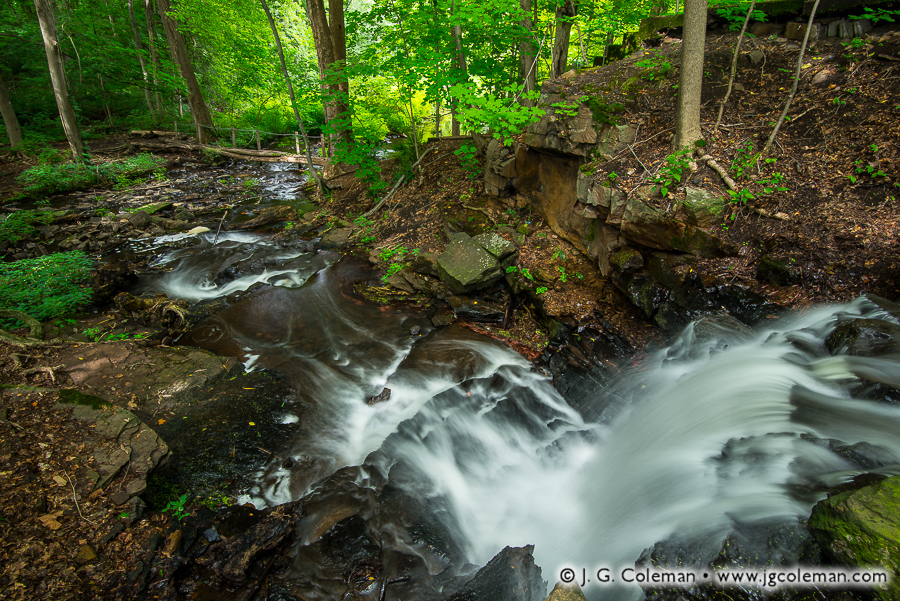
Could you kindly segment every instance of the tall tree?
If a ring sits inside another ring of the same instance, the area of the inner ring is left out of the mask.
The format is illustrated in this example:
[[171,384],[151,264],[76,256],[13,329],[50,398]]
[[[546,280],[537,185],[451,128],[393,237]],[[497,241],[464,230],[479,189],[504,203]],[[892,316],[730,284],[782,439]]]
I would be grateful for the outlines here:
[[34,0],[36,11],[40,26],[55,98],[64,130],[71,149],[75,162],[84,162],[84,149],[81,134],[70,99],[56,29],[55,18],[48,0]]
[[22,143],[22,138],[21,129],[14,109],[10,99],[7,87],[1,76],[0,79],[0,114],[2,116],[9,140],[12,149]]
[[685,0],[684,26],[683,30],[684,34],[681,52],[681,64],[676,117],[676,130],[673,147],[677,150],[701,140],[700,115],[701,95],[704,61],[708,0]]
[[569,48],[570,34],[574,17],[577,16],[577,6],[573,0],[565,0],[562,5],[557,5],[555,13],[556,19],[556,29],[552,53],[552,60],[550,78],[556,78],[563,74],[566,70]]
[[281,41],[277,26],[266,1],[267,0],[261,0],[262,6],[265,12],[269,22],[275,42],[277,53],[279,57],[282,71],[288,91],[290,101],[296,121],[304,140],[308,170],[311,178],[318,183],[319,186],[324,192],[325,186],[324,182],[314,167],[310,151],[310,143],[303,123],[300,117],[295,95],[290,75],[288,71]]
[[306,9],[312,32],[318,60],[326,123],[332,133],[332,143],[342,143],[348,145],[352,142],[351,124],[349,116],[345,89],[349,90],[349,85],[346,81],[345,63],[346,51],[344,31],[344,16],[342,0],[329,0],[329,12],[326,12],[323,0],[306,0]]
[[523,106],[529,107],[534,106],[534,100],[527,94],[536,90],[536,66],[537,56],[533,41],[530,36],[534,29],[530,14],[533,0],[519,0],[523,16],[520,25],[526,33],[519,45],[519,77],[524,89],[521,102]]
[[154,103],[157,111],[161,111],[161,100],[159,90],[159,82],[160,60],[157,48],[156,37],[153,20],[153,0],[144,0],[144,10],[148,39],[148,45],[152,70],[152,77],[155,90],[154,97]]
[[196,127],[198,141],[203,144],[214,138],[214,125],[199,85],[182,35],[179,29],[178,24],[170,14],[171,8],[169,0],[157,0],[157,4],[169,44],[171,54],[181,76],[187,85],[188,91],[188,100]]
[[146,103],[152,119],[156,120],[155,112],[149,88],[149,75],[144,56],[143,44],[135,16],[133,0],[128,0],[128,10],[132,33],[144,83],[143,89]]

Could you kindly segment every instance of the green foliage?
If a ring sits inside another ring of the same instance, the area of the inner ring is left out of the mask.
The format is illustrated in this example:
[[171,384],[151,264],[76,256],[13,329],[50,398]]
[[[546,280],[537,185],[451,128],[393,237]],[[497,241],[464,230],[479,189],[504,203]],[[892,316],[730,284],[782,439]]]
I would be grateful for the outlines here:
[[850,19],[869,19],[874,25],[880,21],[895,22],[894,17],[896,16],[900,16],[900,9],[890,9],[865,7],[863,15],[858,15],[850,16]]
[[549,288],[541,286],[536,288],[535,289],[536,294],[540,295],[545,293],[549,290],[547,289]]
[[460,161],[467,172],[469,178],[474,178],[478,176],[481,171],[476,157],[477,151],[476,146],[464,144],[453,153],[459,157]]
[[744,145],[739,146],[731,165],[731,170],[735,172],[737,178],[743,178],[750,168],[756,165],[759,159],[760,153],[755,152],[755,146],[752,140],[747,140]]
[[651,52],[647,51],[644,58],[636,62],[635,65],[645,70],[641,74],[641,78],[653,82],[666,79],[672,67],[671,62],[661,52],[657,51]]
[[[725,18],[729,23],[729,31],[740,31],[746,18],[749,7],[749,1],[741,5],[735,5],[718,8],[716,11],[719,16]],[[756,8],[750,16],[751,20],[761,22],[767,21],[766,13]]]
[[[499,97],[489,91],[480,95],[473,83],[453,85],[450,90],[450,94],[460,105],[459,120],[463,129],[469,131],[480,130],[484,127],[489,128],[494,137],[506,144],[512,144],[514,136],[522,132],[527,125],[538,120],[542,114],[540,107],[524,107],[517,103],[514,97],[519,90],[514,86],[505,87],[506,98]],[[537,98],[535,94],[530,96]]]
[[179,522],[190,513],[185,506],[187,499],[187,494],[185,493],[176,500],[170,501],[162,511],[164,513],[172,512],[173,517],[177,518]]
[[382,142],[380,138],[367,137],[363,135],[357,135],[349,144],[341,143],[336,146],[334,158],[338,162],[356,165],[356,177],[364,181],[368,186],[369,195],[375,196],[387,187],[388,183],[381,178],[381,165],[376,153]]
[[103,163],[96,166],[74,162],[41,164],[24,171],[18,178],[24,185],[24,192],[26,196],[34,197],[92,187],[104,183],[115,183],[118,190],[135,184],[134,177],[154,172],[161,174],[164,160],[153,155],[143,153],[118,162]]
[[665,160],[658,175],[652,180],[659,185],[658,190],[664,197],[667,196],[671,188],[680,184],[686,172],[689,171],[691,162],[690,157],[693,149],[689,146],[685,146],[684,148],[669,155]]
[[46,225],[52,222],[54,217],[53,213],[48,211],[40,213],[30,210],[24,210],[9,214],[3,221],[0,221],[0,241],[4,241],[15,243],[23,239],[29,238],[36,234],[34,224],[38,223]]
[[557,102],[550,105],[554,110],[557,115],[567,118],[572,118],[577,116],[579,104],[575,102],[561,101],[562,102]]
[[90,299],[92,291],[87,285],[93,263],[81,250],[6,263],[0,263],[0,308],[19,310],[39,320],[54,318],[76,310],[85,305]]
[[598,97],[590,96],[581,101],[591,109],[594,121],[605,124],[614,125],[618,125],[620,121],[619,115],[625,112],[624,104],[618,103],[608,103],[603,99]]

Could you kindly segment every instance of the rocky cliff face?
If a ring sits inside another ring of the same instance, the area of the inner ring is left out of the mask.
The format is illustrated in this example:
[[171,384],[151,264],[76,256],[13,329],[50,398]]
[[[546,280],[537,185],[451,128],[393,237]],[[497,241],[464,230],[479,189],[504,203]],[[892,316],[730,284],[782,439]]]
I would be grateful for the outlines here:
[[680,272],[689,273],[693,258],[723,256],[732,252],[717,235],[716,230],[721,223],[726,203],[724,199],[701,189],[688,187],[680,195],[663,198],[657,186],[649,185],[630,190],[621,189],[613,178],[598,179],[587,165],[591,161],[611,161],[617,155],[628,152],[636,137],[636,129],[632,124],[613,124],[588,94],[569,95],[553,81],[543,86],[540,103],[547,107],[541,119],[527,128],[521,145],[504,146],[494,139],[483,144],[486,156],[485,191],[517,207],[530,206],[539,211],[554,232],[596,261],[603,275],[608,277],[659,325],[666,327],[680,325],[663,316],[677,313],[676,308],[689,309],[698,303],[689,290],[684,277],[671,277]]

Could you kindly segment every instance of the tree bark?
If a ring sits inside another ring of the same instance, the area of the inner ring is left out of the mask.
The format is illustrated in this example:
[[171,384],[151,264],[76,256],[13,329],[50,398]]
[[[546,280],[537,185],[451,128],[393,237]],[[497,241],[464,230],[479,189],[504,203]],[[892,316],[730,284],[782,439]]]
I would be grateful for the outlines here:
[[[523,85],[523,93],[520,101],[523,106],[532,107],[535,105],[535,100],[527,97],[528,93],[536,90],[536,51],[533,43],[530,37],[525,37],[519,44],[519,78]],[[534,30],[530,15],[532,0],[519,0],[521,10],[523,11],[524,17],[520,24],[525,31],[524,36],[531,36]]]
[[681,66],[676,117],[676,131],[673,144],[673,151],[693,144],[702,138],[700,123],[701,92],[703,77],[707,12],[708,0],[686,0],[684,18],[684,35],[681,53]]
[[2,116],[9,140],[11,148],[13,149],[22,143],[22,138],[21,129],[9,96],[8,90],[4,80],[0,76],[0,114]]
[[143,89],[146,102],[153,121],[156,121],[155,110],[151,98],[149,87],[148,89],[149,76],[144,57],[143,45],[135,17],[133,4],[133,0],[128,0],[128,10],[133,37],[144,84]]
[[550,78],[556,78],[566,72],[568,53],[572,23],[571,19],[577,15],[577,7],[573,0],[566,0],[561,6],[558,5],[555,12],[556,16],[556,25],[552,55],[553,59],[552,61]]
[[266,0],[261,0],[262,5],[267,17],[274,37],[276,48],[280,61],[282,71],[288,91],[291,104],[296,121],[304,139],[308,170],[311,178],[318,183],[320,189],[324,192],[326,187],[324,182],[314,168],[313,162],[310,151],[310,142],[303,123],[300,117],[290,76],[287,68],[282,45],[275,21],[268,6]]
[[186,82],[188,90],[188,101],[196,126],[198,142],[204,144],[215,138],[212,119],[204,99],[189,57],[184,40],[178,28],[177,22],[168,15],[171,8],[169,0],[157,0],[157,4],[169,44],[171,54],[181,76]]
[[713,128],[714,133],[719,130],[724,112],[725,107],[733,90],[733,86],[736,73],[738,60],[743,38],[746,31],[755,6],[755,0],[751,0],[747,13],[738,37],[732,59],[730,71],[729,81],[726,93],[720,104],[716,122]]
[[155,29],[153,23],[153,7],[152,0],[144,0],[144,11],[148,37],[148,44],[152,69],[152,79],[155,90],[154,95],[154,102],[157,112],[161,111],[161,100],[159,90],[159,80],[158,75],[160,68],[159,54],[157,48]]
[[[343,40],[343,5],[338,11],[336,6],[331,14],[332,20],[339,20],[340,23],[329,24],[328,17],[323,0],[305,0],[306,10],[311,27],[320,71],[320,78],[326,122],[333,131],[331,135],[332,147],[339,142],[350,145],[351,139],[351,131],[343,87],[349,90],[349,86],[343,73],[343,62],[339,62],[337,56],[346,56],[345,46],[336,51],[333,31],[338,33],[339,41]],[[334,0],[329,0],[330,9]]]
[[74,111],[69,98],[67,84],[57,35],[54,15],[50,6],[48,0],[34,0],[36,10],[42,34],[53,89],[63,128],[76,162],[84,162],[84,147]]
[[[462,44],[462,29],[459,23],[452,24],[451,33],[456,51],[453,62],[456,73],[456,77],[457,81],[463,81],[467,79],[467,64],[464,50]],[[454,109],[451,113],[451,135],[456,136],[460,135],[460,124],[456,117],[455,105]],[[456,8],[456,0],[452,0],[450,12],[451,16],[451,20],[455,20]]]

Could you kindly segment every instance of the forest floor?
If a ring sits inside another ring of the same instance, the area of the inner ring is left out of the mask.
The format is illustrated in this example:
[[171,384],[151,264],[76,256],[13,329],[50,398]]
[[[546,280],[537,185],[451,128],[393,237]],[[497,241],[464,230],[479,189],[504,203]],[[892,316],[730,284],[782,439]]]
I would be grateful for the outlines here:
[[[897,301],[900,293],[900,37],[880,30],[859,44],[829,40],[817,41],[808,51],[799,93],[771,157],[775,161],[747,164],[741,186],[757,198],[734,206],[719,233],[736,251],[733,256],[702,262],[698,268],[709,276],[745,286],[788,308],[803,308],[817,303],[846,301],[868,291]],[[125,598],[153,583],[151,563],[174,553],[165,543],[178,524],[172,516],[153,511],[141,520],[116,503],[114,493],[122,484],[92,491],[85,474],[94,468],[92,450],[104,442],[58,406],[58,388],[70,386],[64,373],[39,369],[58,365],[61,348],[22,349],[0,344],[0,382],[3,386],[0,422],[0,599],[70,599]],[[481,179],[470,175],[452,152],[460,141],[441,141],[425,160],[422,169],[353,235],[353,252],[375,259],[383,252],[399,249],[440,250],[447,226],[476,233],[491,228],[509,235],[524,231],[517,264],[530,269],[548,291],[542,296],[545,310],[572,327],[590,325],[616,333],[637,349],[660,337],[625,299],[601,277],[595,263],[577,252],[528,209],[484,195]],[[660,46],[605,68],[586,70],[562,82],[572,90],[602,90],[608,104],[622,104],[622,117],[639,126],[637,142],[610,162],[593,164],[597,180],[614,178],[618,187],[630,191],[653,180],[671,151],[678,42],[665,39]],[[734,93],[720,130],[712,130],[726,82],[735,36],[709,36],[703,117],[706,152],[732,170],[765,143],[791,85],[800,44],[782,39],[758,39],[745,43],[745,52],[762,52],[758,65],[742,57],[737,80],[744,89]],[[309,230],[339,219],[350,223],[375,205],[362,184],[345,175],[342,188],[320,206],[325,212],[304,225]],[[547,344],[548,336],[529,312],[520,312],[506,328],[484,326],[492,335],[512,341],[533,355]],[[758,280],[757,268],[764,255],[789,265],[793,280],[780,287]],[[30,162],[17,159],[0,164],[0,198],[12,197],[18,190],[15,178]],[[703,166],[687,176],[690,184],[726,193],[721,178]],[[126,135],[92,143],[96,150],[121,144]],[[774,175],[783,191],[765,193]],[[397,165],[386,164],[386,177]]]

